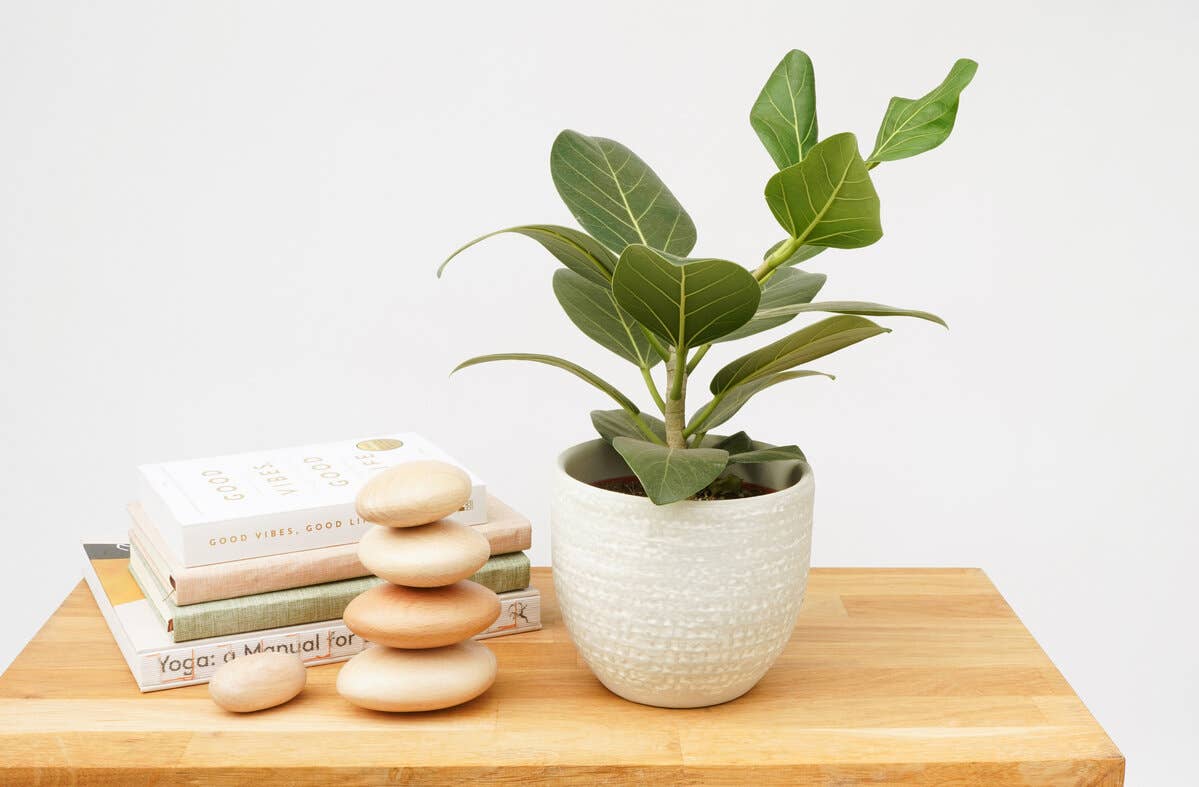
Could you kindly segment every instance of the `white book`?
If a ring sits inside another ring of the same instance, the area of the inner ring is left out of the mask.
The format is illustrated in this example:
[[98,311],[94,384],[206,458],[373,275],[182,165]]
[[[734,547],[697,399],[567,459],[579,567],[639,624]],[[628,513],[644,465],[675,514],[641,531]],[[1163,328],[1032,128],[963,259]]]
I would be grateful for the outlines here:
[[[140,691],[147,692],[207,682],[220,666],[241,656],[270,651],[295,652],[308,666],[344,661],[371,644],[348,629],[340,619],[281,628],[175,643],[169,636],[162,621],[129,572],[129,545],[125,543],[83,543],[84,577]],[[539,591],[532,587],[499,595],[502,611],[494,624],[474,639],[497,637],[541,628]]]
[[139,501],[183,566],[192,567],[356,542],[369,527],[355,512],[354,499],[358,490],[375,472],[404,462],[433,459],[461,466],[472,478],[472,495],[462,510],[448,518],[471,526],[487,522],[487,494],[482,480],[417,433],[400,433],[330,443],[139,466]]
[[345,627],[340,619],[257,632],[205,639],[176,644],[130,574],[128,544],[106,543],[84,543],[84,577],[139,689],[146,692],[207,682],[216,669],[242,655],[276,650],[297,653],[308,666],[345,660],[364,649],[366,642]]

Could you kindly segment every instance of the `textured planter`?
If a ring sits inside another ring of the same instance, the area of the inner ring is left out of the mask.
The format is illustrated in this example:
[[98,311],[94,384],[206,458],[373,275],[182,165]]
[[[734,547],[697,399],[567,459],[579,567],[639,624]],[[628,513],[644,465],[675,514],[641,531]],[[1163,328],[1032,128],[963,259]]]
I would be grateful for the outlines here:
[[561,611],[573,641],[589,667],[605,686],[623,698],[650,705],[681,708],[712,705],[735,699],[751,689],[769,669],[790,638],[803,597],[809,568],[814,482],[810,466],[798,461],[741,466],[745,479],[780,490],[774,494],[729,501],[685,501],[658,507],[647,499],[599,489],[587,482],[629,474],[619,456],[602,440],[575,445],[559,456],[552,509],[553,577]]

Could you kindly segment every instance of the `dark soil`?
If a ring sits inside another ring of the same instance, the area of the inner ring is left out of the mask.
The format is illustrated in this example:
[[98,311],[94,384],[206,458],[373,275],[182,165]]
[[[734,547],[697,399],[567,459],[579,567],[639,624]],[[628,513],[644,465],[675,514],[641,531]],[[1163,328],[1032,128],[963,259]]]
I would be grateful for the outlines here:
[[[772,493],[778,490],[748,482],[736,476],[728,475],[717,479],[704,489],[692,496],[689,500],[727,500],[753,497]],[[624,476],[592,482],[591,485],[604,490],[642,497],[647,496],[641,482],[634,476]]]

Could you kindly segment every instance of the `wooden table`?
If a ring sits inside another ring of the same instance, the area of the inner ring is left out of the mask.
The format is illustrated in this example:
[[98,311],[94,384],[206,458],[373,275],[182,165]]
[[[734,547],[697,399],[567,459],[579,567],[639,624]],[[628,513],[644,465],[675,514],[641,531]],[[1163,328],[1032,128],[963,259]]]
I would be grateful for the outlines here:
[[1119,785],[1123,783],[1124,758],[983,573],[976,569],[814,569],[796,634],[777,664],[754,690],[735,702],[707,709],[665,710],[628,703],[607,692],[580,662],[557,612],[549,569],[535,569],[535,584],[544,592],[544,630],[489,641],[501,664],[498,681],[487,694],[455,710],[394,716],[357,709],[339,698],[333,685],[340,665],[312,667],[306,692],[285,706],[246,716],[227,714],[209,702],[205,685],[140,695],[85,585],[77,587],[0,680],[0,784],[177,784],[414,784],[474,781],[578,783],[983,784]]

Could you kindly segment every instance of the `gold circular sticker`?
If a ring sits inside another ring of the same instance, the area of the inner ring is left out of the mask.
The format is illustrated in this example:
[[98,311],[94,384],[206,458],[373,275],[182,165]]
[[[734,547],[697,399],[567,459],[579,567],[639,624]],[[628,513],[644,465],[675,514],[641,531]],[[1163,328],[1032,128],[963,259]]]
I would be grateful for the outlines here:
[[402,447],[404,443],[400,440],[391,438],[380,438],[362,441],[356,444],[356,448],[367,451],[384,451],[393,450]]

